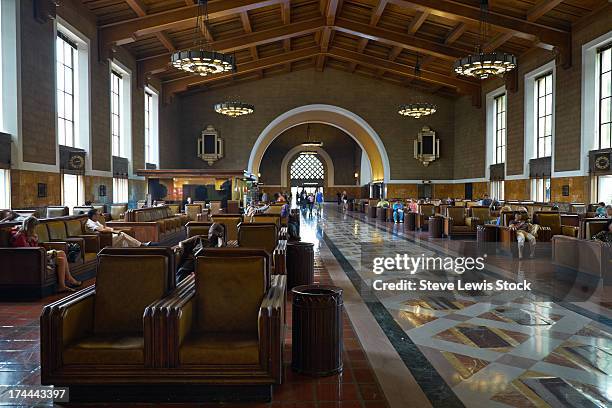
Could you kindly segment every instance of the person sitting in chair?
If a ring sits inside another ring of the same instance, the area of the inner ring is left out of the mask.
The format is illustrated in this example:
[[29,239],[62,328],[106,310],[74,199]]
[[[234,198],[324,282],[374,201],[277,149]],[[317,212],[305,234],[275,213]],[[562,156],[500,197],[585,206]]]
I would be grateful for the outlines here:
[[183,241],[181,245],[184,251],[179,262],[176,274],[176,281],[177,283],[181,281],[191,274],[195,269],[195,262],[196,258],[204,248],[211,248],[222,247],[226,244],[223,242],[224,230],[224,225],[217,223],[213,223],[209,228],[207,237],[198,235]]
[[514,220],[510,222],[510,228],[516,231],[516,235],[518,244],[518,249],[519,259],[523,259],[523,250],[526,239],[530,243],[530,253],[529,257],[532,258],[535,256],[536,239],[539,226],[531,223],[528,217],[528,212],[525,207],[521,207],[517,216]]
[[392,207],[393,211],[393,218],[395,223],[403,223],[404,221],[404,207],[403,203],[399,200],[396,200],[393,205]]
[[[54,270],[57,276],[58,284],[58,293],[69,292],[74,292],[74,289],[66,284],[76,287],[81,286],[82,282],[75,279],[71,274],[69,270],[69,263],[65,252],[61,250],[47,250],[47,266],[48,270]],[[38,237],[35,230],[40,221],[34,216],[28,216],[23,220],[22,225],[11,230],[10,243],[11,247],[39,247]]]
[[599,218],[608,218],[606,206],[605,202],[599,202],[596,211],[596,217]]
[[112,233],[112,247],[134,247],[149,246],[150,242],[146,243],[142,243],[124,232],[120,231],[115,231],[113,228],[104,226],[99,220],[99,214],[97,209],[92,209],[88,211],[88,219],[85,225],[87,232],[108,232]]
[[262,214],[266,212],[270,206],[268,205],[258,206],[256,202],[252,201],[248,206],[246,210],[245,211],[245,216],[250,218],[251,222],[253,218],[253,217],[258,214]]
[[608,219],[605,229],[599,232],[592,237],[592,240],[595,240],[603,242],[612,245],[612,219]]

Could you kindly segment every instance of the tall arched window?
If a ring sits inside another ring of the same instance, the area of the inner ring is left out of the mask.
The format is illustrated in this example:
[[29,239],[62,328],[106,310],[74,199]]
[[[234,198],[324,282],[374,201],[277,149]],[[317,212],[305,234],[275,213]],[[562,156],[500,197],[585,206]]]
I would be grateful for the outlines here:
[[324,167],[318,155],[301,153],[293,162],[290,169],[290,176],[292,180],[323,180],[325,175]]

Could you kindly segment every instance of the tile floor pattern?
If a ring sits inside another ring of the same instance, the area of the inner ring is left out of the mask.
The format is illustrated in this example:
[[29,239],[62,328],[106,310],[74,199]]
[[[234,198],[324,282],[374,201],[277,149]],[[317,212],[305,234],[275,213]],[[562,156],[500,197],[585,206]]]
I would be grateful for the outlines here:
[[[273,399],[272,403],[212,404],[69,404],[65,406],[108,407],[216,407],[229,408],[233,407],[248,408],[387,408],[388,406],[379,385],[348,318],[345,312],[343,334],[344,338],[343,373],[325,378],[314,378],[294,373],[290,368],[291,354],[291,304],[289,299],[287,306],[287,315],[288,327],[285,348],[285,381],[283,385],[274,387]],[[39,315],[44,305],[59,297],[53,297],[40,302],[26,303],[0,303],[0,385],[40,385]],[[328,272],[315,252],[315,283],[332,284]],[[0,403],[0,407],[5,406],[16,406]]]
[[[451,253],[445,250],[446,242],[435,246],[393,223],[375,223],[361,214],[342,214],[329,205],[321,219],[306,221],[316,227],[320,234],[324,233],[338,260],[348,262],[343,267],[366,303],[381,304],[423,355],[460,401],[447,406],[490,407],[612,407],[612,332],[610,326],[590,318],[591,313],[578,313],[557,303],[539,301],[533,295],[523,292],[497,293],[486,291],[448,293],[433,293],[373,291],[370,285],[375,278],[394,282],[411,277],[403,273],[373,274],[370,264],[361,268],[362,259],[367,262],[374,254],[392,256],[398,252],[414,256]],[[443,282],[456,278],[447,272],[436,270],[419,270],[417,277]],[[422,389],[433,380],[408,365]],[[382,328],[390,326],[384,317],[376,317]],[[520,271],[507,270],[505,274],[520,278]],[[427,394],[433,405],[435,395]],[[609,310],[595,309],[604,313]]]

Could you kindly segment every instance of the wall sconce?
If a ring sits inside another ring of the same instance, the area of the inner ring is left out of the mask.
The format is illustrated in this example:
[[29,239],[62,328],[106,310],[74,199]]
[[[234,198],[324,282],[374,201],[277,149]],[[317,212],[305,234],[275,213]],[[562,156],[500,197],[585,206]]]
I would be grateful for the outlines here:
[[358,178],[359,177],[359,173],[357,172],[355,172],[354,175],[355,178]]

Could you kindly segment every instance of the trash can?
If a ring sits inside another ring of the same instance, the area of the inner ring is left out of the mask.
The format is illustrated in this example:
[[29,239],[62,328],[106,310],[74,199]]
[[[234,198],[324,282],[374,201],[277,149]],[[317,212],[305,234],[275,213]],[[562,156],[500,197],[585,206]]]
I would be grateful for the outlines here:
[[342,354],[343,348],[343,323],[342,318],[343,302],[342,289],[337,287],[324,285],[307,285],[294,287],[292,291],[293,298],[292,307],[292,369],[302,374],[314,376],[327,376],[342,372],[343,366]]
[[443,232],[444,218],[440,216],[433,216],[428,219],[428,229],[430,238],[443,238]]
[[387,219],[386,215],[387,211],[386,212],[387,208],[379,207],[377,207],[376,210],[376,218],[377,218],[381,221],[386,221]]
[[413,212],[404,212],[405,221],[405,228],[410,231],[415,231],[416,229],[416,220],[417,214]]
[[314,256],[313,243],[303,242],[287,242],[286,257],[287,281],[288,290],[300,285],[312,285],[314,281]]

